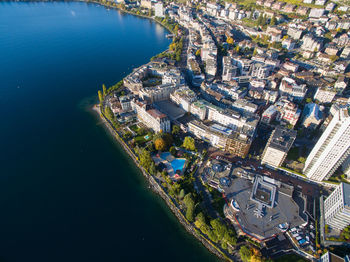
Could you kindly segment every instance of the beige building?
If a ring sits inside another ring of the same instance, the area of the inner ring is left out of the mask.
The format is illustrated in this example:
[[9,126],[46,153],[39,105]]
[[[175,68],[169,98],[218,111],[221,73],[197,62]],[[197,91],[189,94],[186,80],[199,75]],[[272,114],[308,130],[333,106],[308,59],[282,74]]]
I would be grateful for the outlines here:
[[293,130],[286,129],[278,125],[272,133],[268,141],[263,153],[261,163],[266,164],[273,167],[277,167],[281,166],[285,159],[296,137],[297,131]]
[[316,92],[314,96],[314,99],[322,103],[331,103],[333,100],[336,94],[336,92],[330,88],[320,87],[319,87]]
[[140,121],[149,128],[156,132],[163,132],[168,133],[171,131],[170,126],[170,121],[168,117],[167,116],[156,109],[153,109],[143,101],[139,101],[135,100],[136,101],[132,101],[132,108],[136,111],[138,120]]
[[213,146],[219,148],[236,156],[244,158],[246,157],[249,151],[252,140],[251,138],[241,133],[232,130],[226,127],[216,124],[207,125],[199,121],[193,121],[188,124],[188,129],[190,133],[203,140],[209,143]]

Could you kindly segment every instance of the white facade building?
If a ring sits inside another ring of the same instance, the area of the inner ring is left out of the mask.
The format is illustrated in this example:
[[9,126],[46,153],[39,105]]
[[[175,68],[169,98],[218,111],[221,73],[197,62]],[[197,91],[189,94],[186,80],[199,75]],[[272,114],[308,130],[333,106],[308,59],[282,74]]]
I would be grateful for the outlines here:
[[348,156],[350,153],[350,118],[348,108],[341,108],[337,105],[334,105],[334,113],[332,119],[314,147],[310,153],[305,163],[304,172],[309,179],[319,181],[329,178]]
[[164,14],[164,10],[163,3],[159,2],[154,5],[155,9],[155,16],[158,17],[162,17],[162,19],[165,15]]
[[324,202],[324,212],[325,224],[329,225],[333,228],[341,230],[350,224],[350,185],[345,183],[341,183],[341,184],[337,186],[335,190],[331,193]]
[[170,121],[168,117],[167,116],[156,109],[149,109],[148,105],[143,102],[139,101],[133,101],[132,103],[132,107],[133,107],[137,114],[137,118],[144,124],[151,129],[156,132],[160,132],[169,133],[171,129],[170,128]]
[[266,164],[270,166],[277,167],[281,166],[285,159],[296,137],[296,131],[283,128],[278,126],[272,133],[264,150],[262,157],[261,163]]

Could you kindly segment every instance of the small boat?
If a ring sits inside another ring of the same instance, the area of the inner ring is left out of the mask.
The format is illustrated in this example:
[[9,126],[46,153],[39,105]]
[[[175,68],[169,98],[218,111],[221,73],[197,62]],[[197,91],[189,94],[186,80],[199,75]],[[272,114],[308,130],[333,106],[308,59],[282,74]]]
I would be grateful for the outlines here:
[[231,207],[236,211],[240,211],[240,208],[238,202],[236,200],[232,199],[231,202]]

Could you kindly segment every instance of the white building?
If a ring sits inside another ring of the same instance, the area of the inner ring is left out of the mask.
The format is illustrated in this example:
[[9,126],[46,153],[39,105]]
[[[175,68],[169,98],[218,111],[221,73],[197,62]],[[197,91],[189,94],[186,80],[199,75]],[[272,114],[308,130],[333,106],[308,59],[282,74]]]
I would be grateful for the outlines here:
[[331,89],[332,88],[319,87],[316,92],[313,98],[321,103],[331,103],[333,100],[336,94],[336,91]]
[[136,112],[137,113],[137,117],[142,123],[156,132],[162,132],[166,133],[170,132],[170,121],[168,117],[167,116],[156,109],[150,109],[148,105],[145,103],[141,101],[132,101],[132,106]]
[[197,95],[187,86],[181,86],[173,92],[170,96],[170,100],[172,101],[187,112],[190,112],[191,110],[191,104],[197,100]]
[[349,262],[350,259],[348,254],[347,256],[346,254],[345,258],[343,258],[330,252],[327,252],[323,255],[322,255],[319,261],[322,262]]
[[325,11],[324,9],[312,8],[309,14],[309,17],[312,18],[318,18],[324,15]]
[[263,153],[261,163],[266,164],[273,167],[277,167],[281,166],[285,159],[296,137],[297,131],[293,130],[286,129],[279,126],[278,125],[272,133],[268,141]]
[[294,79],[288,77],[284,77],[281,82],[279,89],[281,96],[287,95],[293,98],[293,100],[298,101],[300,101],[304,99],[307,89],[305,84],[301,85],[298,85],[295,81]]
[[154,5],[155,9],[155,16],[158,17],[162,17],[162,19],[165,15],[164,14],[164,10],[163,3],[159,2],[158,2]]
[[344,161],[350,153],[350,118],[348,108],[342,108],[335,104],[333,117],[327,127],[310,153],[305,163],[304,172],[309,179],[319,181],[329,178]]
[[341,184],[337,186],[335,190],[330,194],[324,202],[324,213],[325,223],[335,229],[341,230],[350,224],[350,185],[345,183],[341,183]]

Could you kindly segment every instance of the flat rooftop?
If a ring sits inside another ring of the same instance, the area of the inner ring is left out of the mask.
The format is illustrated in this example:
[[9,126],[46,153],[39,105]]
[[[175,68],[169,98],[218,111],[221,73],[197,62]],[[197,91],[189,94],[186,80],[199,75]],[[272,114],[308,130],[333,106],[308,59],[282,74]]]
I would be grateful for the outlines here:
[[[227,188],[225,188],[225,193],[230,204],[232,199],[236,200],[241,210],[235,213],[236,218],[244,232],[249,235],[261,240],[267,239],[273,237],[281,232],[278,227],[279,224],[288,223],[290,227],[298,226],[306,222],[299,216],[299,207],[291,197],[279,192],[278,187],[276,190],[274,202],[275,202],[272,208],[265,206],[263,209],[265,214],[261,217],[256,216],[256,212],[259,207],[259,202],[251,200],[251,196],[253,188],[253,184],[250,180],[242,178],[233,178],[231,185]],[[265,199],[270,197],[268,191],[262,190],[260,196]]]
[[285,152],[289,150],[293,143],[296,137],[297,133],[295,130],[292,130],[284,128],[280,126],[277,126],[275,130],[273,132],[271,136],[272,136],[269,146]]
[[185,115],[186,111],[178,106],[172,102],[167,100],[163,100],[165,101],[159,101],[154,103],[155,107],[160,111],[165,114],[172,120],[176,120],[179,118],[180,118]]

